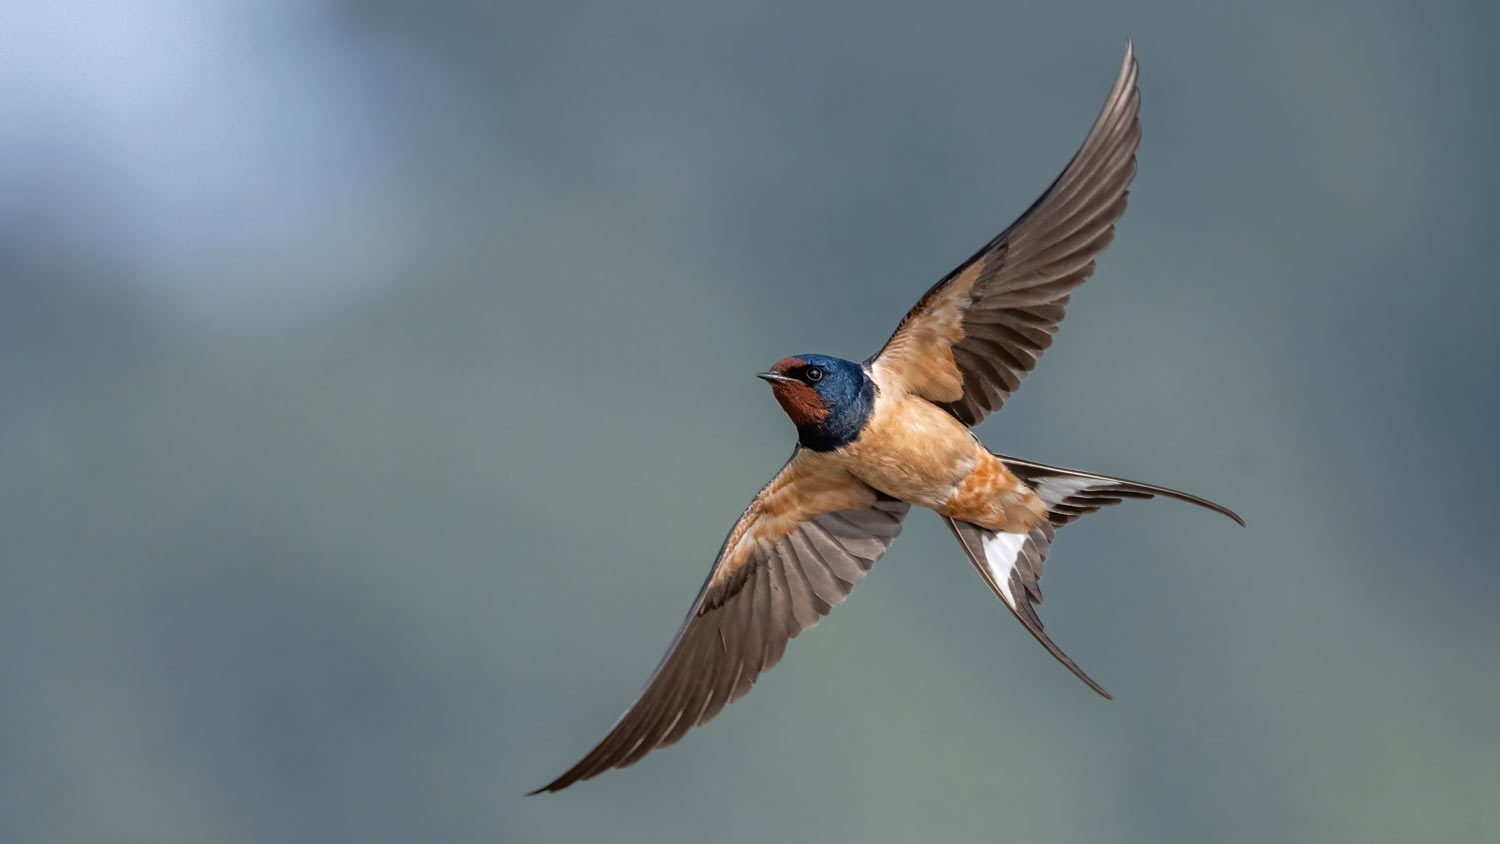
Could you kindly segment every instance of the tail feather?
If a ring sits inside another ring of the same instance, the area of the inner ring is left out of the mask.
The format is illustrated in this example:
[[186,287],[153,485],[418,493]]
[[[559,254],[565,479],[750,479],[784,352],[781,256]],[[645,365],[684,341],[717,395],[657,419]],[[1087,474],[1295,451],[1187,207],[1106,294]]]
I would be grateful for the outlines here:
[[1243,527],[1247,524],[1238,514],[1224,506],[1192,494],[1169,488],[1126,479],[1073,470],[997,454],[1009,470],[1034,490],[1047,503],[1053,525],[1060,527],[1103,507],[1119,503],[1125,499],[1148,499],[1160,496],[1174,499],[1220,513]]
[[1048,506],[1049,522],[1024,533],[990,531],[971,523],[943,517],[977,571],[1022,625],[1063,665],[1102,697],[1112,697],[1056,645],[1046,633],[1034,607],[1042,601],[1039,581],[1056,529],[1107,506],[1117,504],[1126,499],[1173,498],[1217,512],[1244,526],[1245,522],[1234,511],[1200,497],[1175,490],[1134,481],[1055,467],[1001,455],[997,455],[1018,478],[1031,487]]
[[1093,690],[1106,699],[1112,699],[1111,695],[1076,664],[1047,634],[1034,608],[1042,600],[1037,583],[1055,530],[1047,522],[1027,533],[1013,533],[989,531],[967,522],[943,517],[977,571],[1017,619],[1050,654]]

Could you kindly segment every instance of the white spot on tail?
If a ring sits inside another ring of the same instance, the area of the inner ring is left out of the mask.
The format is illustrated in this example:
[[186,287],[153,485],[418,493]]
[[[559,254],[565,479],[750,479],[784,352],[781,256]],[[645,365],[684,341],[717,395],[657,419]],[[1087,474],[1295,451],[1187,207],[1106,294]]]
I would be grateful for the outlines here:
[[1086,489],[1109,483],[1098,479],[1064,476],[1045,478],[1039,482],[1033,484],[1033,489],[1042,500],[1050,506],[1054,506]]
[[984,554],[984,565],[1001,591],[1004,599],[1012,608],[1016,607],[1015,597],[1011,590],[1010,581],[1016,562],[1028,538],[1026,533],[992,532],[986,531],[983,536],[982,546]]

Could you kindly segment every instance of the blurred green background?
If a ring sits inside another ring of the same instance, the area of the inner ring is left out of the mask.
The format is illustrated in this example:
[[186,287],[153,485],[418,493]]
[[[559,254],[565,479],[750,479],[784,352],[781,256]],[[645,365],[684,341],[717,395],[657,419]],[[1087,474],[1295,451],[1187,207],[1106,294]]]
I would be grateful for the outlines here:
[[[0,842],[224,842],[1487,841],[1500,825],[1500,569],[1492,549],[1499,296],[1491,254],[1499,213],[1496,6],[1458,3],[832,3],[560,3],[139,0],[109,5],[70,1],[8,5],[0,53]],[[1047,573],[1048,630],[1118,698],[1102,702],[1050,659],[982,586],[936,518],[919,513],[867,583],[743,700],[678,746],[556,796],[523,798],[589,749],[633,697],[669,639],[733,517],[789,453],[794,433],[753,372],[790,352],[865,357],[930,283],[1011,220],[1063,166],[1102,102],[1129,36],[1142,57],[1144,143],[1130,213],[1038,372],[981,434],[1000,451],[1182,487],[1236,507],[1250,529],[1170,502],[1114,508],[1064,532]]]

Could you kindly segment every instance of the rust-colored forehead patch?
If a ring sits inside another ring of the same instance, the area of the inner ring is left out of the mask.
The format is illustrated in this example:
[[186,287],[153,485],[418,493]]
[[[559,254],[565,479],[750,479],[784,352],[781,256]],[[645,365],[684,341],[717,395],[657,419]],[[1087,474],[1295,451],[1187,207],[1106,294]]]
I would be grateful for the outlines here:
[[806,365],[806,361],[797,357],[787,357],[778,361],[772,366],[771,371],[780,374],[785,374],[791,370]]

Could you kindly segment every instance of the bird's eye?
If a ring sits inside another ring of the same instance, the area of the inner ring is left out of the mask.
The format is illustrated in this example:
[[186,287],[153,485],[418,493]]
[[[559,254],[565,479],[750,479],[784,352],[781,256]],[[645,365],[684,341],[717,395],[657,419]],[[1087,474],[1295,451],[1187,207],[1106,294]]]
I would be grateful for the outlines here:
[[810,382],[816,382],[821,380],[825,374],[823,369],[816,366],[812,366],[807,369],[804,374],[806,379]]

